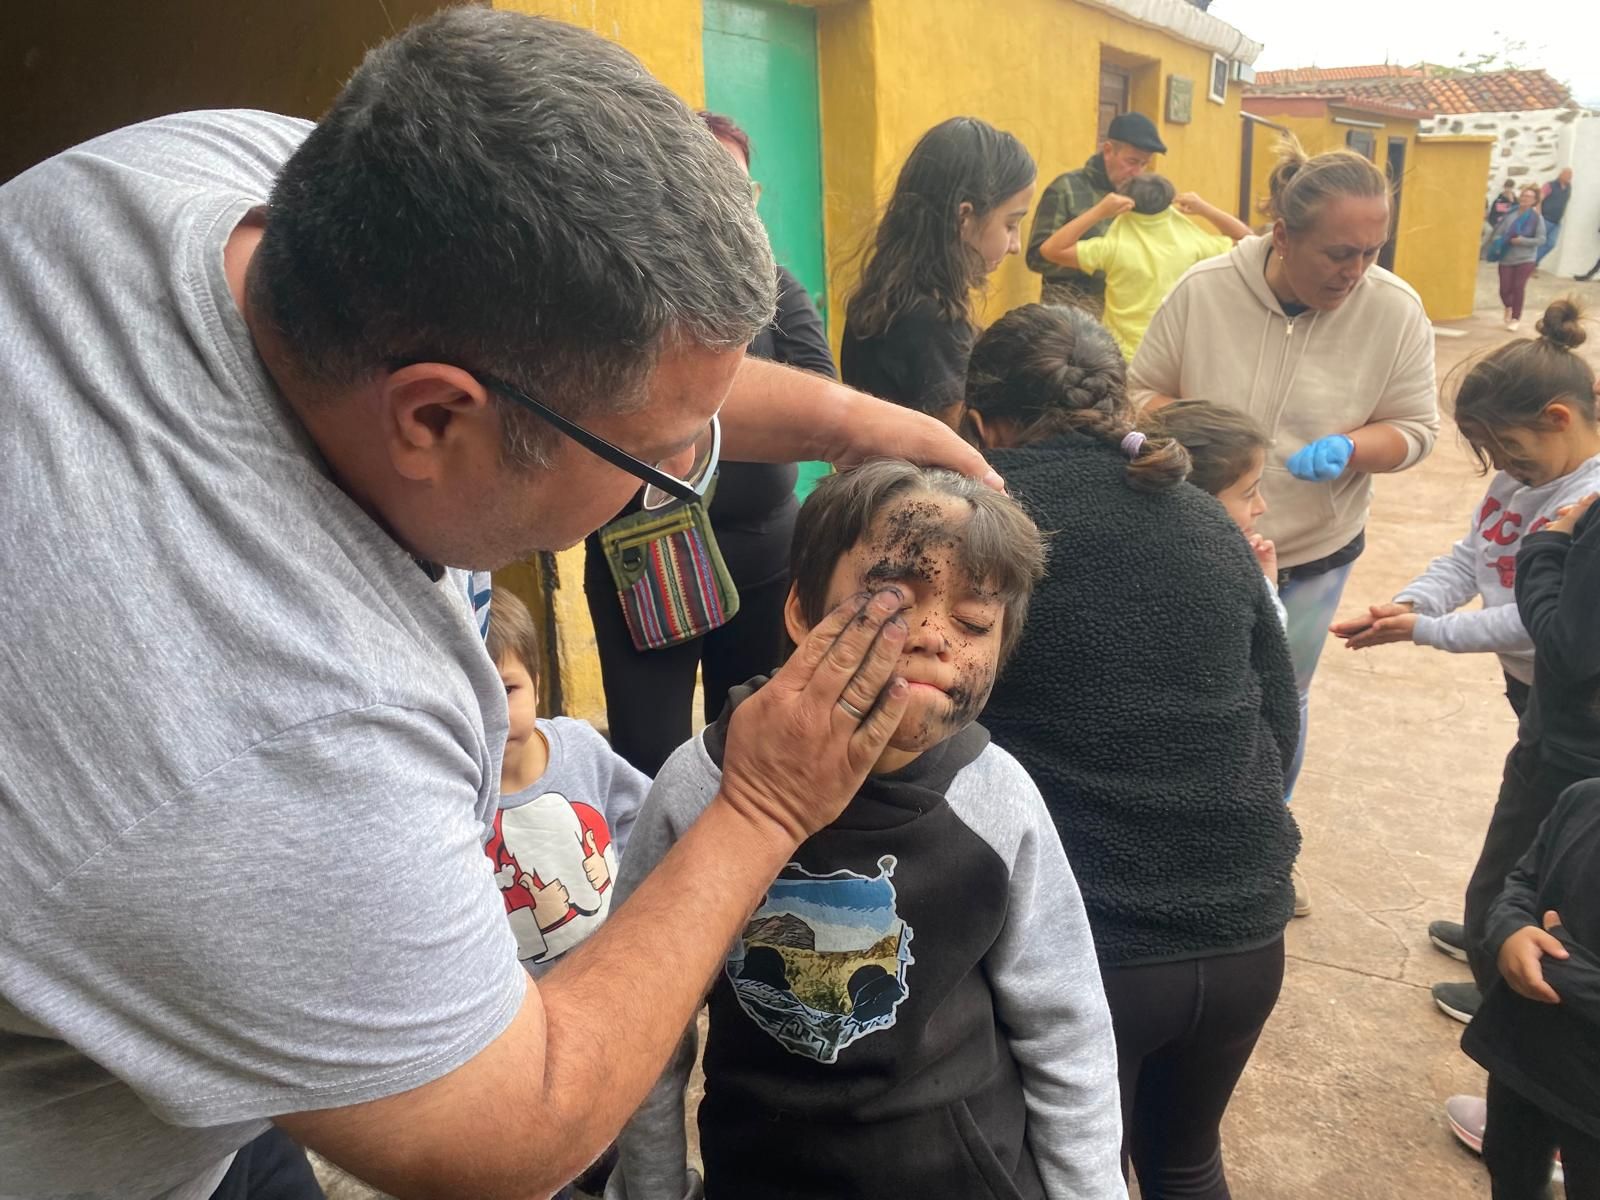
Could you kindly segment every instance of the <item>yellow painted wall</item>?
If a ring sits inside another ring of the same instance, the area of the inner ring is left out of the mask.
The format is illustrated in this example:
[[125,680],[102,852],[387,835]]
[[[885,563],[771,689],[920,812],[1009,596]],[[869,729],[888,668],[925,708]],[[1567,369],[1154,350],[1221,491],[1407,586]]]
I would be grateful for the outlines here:
[[322,113],[369,47],[416,19],[444,6],[447,0],[386,0],[386,4],[330,3],[325,0],[276,0],[270,7],[203,0],[166,0],[158,4],[106,4],[98,0],[54,0],[47,4],[6,4],[0,43],[0,183],[52,154],[109,130],[167,113],[200,108],[254,107],[313,119]]
[[1465,137],[1418,140],[1402,199],[1402,233],[1397,255],[1400,272],[1418,291],[1431,318],[1436,321],[1463,319],[1473,313],[1483,212],[1481,184],[1489,169],[1494,138]]
[[[1171,152],[1158,158],[1154,168],[1230,211],[1236,200],[1240,139],[1239,90],[1232,84],[1224,105],[1206,99],[1211,53],[1073,0],[940,0],[857,0],[819,10],[827,238],[835,340],[841,331],[845,297],[856,276],[857,252],[909,151],[926,129],[951,115],[975,115],[1013,133],[1028,146],[1039,166],[1040,190],[1061,172],[1079,168],[1096,148],[1099,74],[1102,46],[1148,64],[1134,79],[1134,102],[1156,121]],[[1040,278],[1011,258],[992,279],[984,312],[988,319],[1039,296]],[[1167,74],[1187,75],[1196,85],[1191,124],[1168,125],[1163,112]]]
[[650,71],[696,108],[703,106],[704,95],[701,0],[494,0],[494,7],[553,17],[594,30],[635,53]]

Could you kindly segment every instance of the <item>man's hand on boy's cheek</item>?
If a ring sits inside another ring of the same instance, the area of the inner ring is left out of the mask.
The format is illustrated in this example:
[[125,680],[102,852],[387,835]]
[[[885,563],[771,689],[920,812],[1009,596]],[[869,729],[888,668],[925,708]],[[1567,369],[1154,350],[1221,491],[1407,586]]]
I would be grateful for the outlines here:
[[1561,998],[1544,979],[1541,961],[1546,955],[1560,959],[1569,958],[1568,951],[1549,931],[1559,924],[1559,917],[1553,910],[1544,915],[1544,928],[1532,925],[1525,926],[1508,937],[1502,945],[1498,957],[1498,967],[1509,986],[1521,996],[1541,1003],[1558,1004]]
[[786,836],[798,841],[829,824],[848,803],[888,743],[905,712],[910,689],[894,673],[909,628],[897,614],[905,599],[899,588],[887,588],[870,597],[858,595],[846,600],[808,632],[783,667],[732,714],[724,757],[722,797],[757,824],[776,824]]

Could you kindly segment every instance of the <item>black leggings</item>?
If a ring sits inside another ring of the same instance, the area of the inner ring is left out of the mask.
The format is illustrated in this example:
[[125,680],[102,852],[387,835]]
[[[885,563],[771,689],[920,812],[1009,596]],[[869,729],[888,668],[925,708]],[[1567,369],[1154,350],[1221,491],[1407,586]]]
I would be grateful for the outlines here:
[[1279,995],[1284,971],[1284,944],[1281,937],[1265,947],[1246,952],[1153,965],[1103,968],[1103,981],[1115,1028],[1124,1130],[1123,1167],[1126,1175],[1130,1158],[1144,1200],[1229,1200],[1221,1153],[1220,1124],[1235,1087]]
[[1559,1146],[1562,1154],[1567,1200],[1600,1200],[1600,1141],[1572,1127],[1527,1100],[1491,1075],[1488,1080],[1487,1119],[1481,1156],[1491,1176],[1492,1200],[1549,1200],[1553,1155]]
[[606,561],[591,539],[585,566],[585,588],[601,666],[612,747],[640,771],[653,778],[670,754],[691,737],[693,697],[697,666],[702,670],[706,722],[715,721],[724,707],[729,689],[761,674],[770,674],[782,660],[784,643],[783,608],[790,584],[787,572],[763,584],[739,587],[740,611],[731,621],[701,638],[659,650],[635,651]]

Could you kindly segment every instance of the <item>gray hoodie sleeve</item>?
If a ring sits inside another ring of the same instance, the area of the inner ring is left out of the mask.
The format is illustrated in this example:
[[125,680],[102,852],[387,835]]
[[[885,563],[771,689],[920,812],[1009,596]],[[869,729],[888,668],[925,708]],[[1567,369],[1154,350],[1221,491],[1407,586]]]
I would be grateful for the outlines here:
[[1053,822],[1033,781],[1010,754],[992,745],[952,782],[948,795],[959,816],[1009,865],[1010,891],[1006,926],[985,960],[1002,1025],[1021,1074],[1028,1115],[1028,1140],[1050,1200],[1125,1200],[1128,1192],[1120,1170],[1121,1120],[1115,1041],[1090,929],[1078,889]]
[[[659,1080],[618,1138],[620,1159],[607,1187],[605,1200],[697,1200],[703,1193],[699,1176],[688,1165],[685,1092],[695,1062],[697,1029],[693,1022]],[[721,777],[698,737],[680,747],[662,767],[633,826],[627,853],[620,866],[616,904],[625,904],[642,879],[649,874],[715,796]]]

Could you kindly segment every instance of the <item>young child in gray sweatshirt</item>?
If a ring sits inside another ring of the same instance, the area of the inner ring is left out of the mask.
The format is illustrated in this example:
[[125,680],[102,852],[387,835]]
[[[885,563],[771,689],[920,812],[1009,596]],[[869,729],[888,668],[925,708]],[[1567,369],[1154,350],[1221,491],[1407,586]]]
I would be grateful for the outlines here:
[[[1039,530],[1012,500],[953,473],[882,460],[824,480],[807,501],[796,524],[786,625],[796,645],[829,610],[853,594],[895,586],[904,596],[900,676],[910,684],[911,702],[891,744],[841,817],[801,846],[754,913],[710,988],[705,1097],[698,1111],[704,1180],[687,1165],[684,1091],[695,1056],[694,1029],[621,1138],[622,1161],[607,1191],[608,1200],[683,1200],[687,1197],[805,1200],[858,1196],[1088,1200],[1127,1196],[1119,1165],[1120,1124],[1114,1040],[1083,905],[1051,819],[1028,774],[975,721],[1020,630],[1045,555]],[[734,692],[727,714],[666,762],[636,823],[619,886],[620,904],[716,794],[729,717],[765,679]],[[840,702],[849,719],[861,719],[874,701]]]

